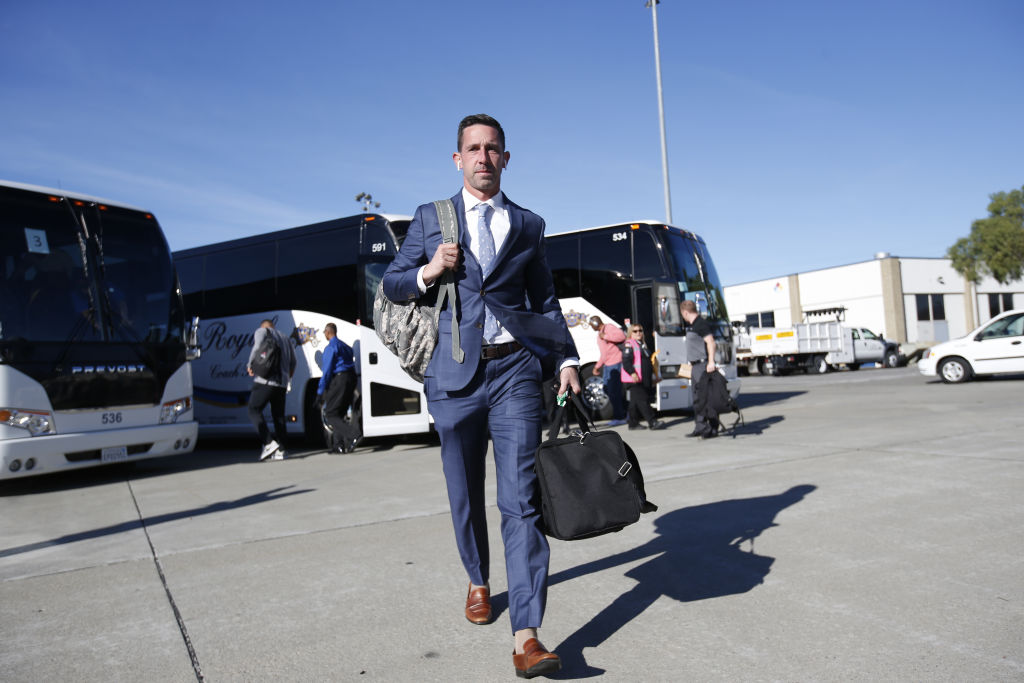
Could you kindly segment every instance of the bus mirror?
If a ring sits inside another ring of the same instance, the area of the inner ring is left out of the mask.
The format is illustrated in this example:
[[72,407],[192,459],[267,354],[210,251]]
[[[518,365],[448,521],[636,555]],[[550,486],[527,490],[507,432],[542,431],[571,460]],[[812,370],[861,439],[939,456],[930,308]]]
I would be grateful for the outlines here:
[[694,300],[699,312],[704,315],[706,315],[708,311],[708,303],[707,298],[704,292],[695,292],[694,296]]
[[199,326],[199,316],[194,316],[189,327],[186,352],[186,359],[191,361],[200,358],[201,354],[201,349],[198,342]]

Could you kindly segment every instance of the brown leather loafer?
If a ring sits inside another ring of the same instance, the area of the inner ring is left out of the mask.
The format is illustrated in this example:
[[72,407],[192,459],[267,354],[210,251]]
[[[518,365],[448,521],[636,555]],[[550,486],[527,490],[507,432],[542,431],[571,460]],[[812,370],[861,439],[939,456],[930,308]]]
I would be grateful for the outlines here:
[[465,614],[467,620],[475,624],[482,625],[489,624],[492,620],[492,610],[490,602],[490,596],[488,587],[480,587],[476,588],[470,583],[469,590],[466,601]]
[[523,654],[513,654],[513,661],[517,676],[523,678],[532,678],[536,676],[559,672],[561,665],[559,656],[549,651],[535,638],[525,641]]

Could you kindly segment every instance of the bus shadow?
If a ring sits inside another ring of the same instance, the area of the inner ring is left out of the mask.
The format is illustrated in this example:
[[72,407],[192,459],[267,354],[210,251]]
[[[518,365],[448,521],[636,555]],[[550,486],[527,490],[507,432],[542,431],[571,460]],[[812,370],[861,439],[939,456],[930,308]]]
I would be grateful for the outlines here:
[[742,409],[774,403],[787,400],[808,393],[805,391],[775,391],[773,392],[741,392],[737,399],[738,403]]
[[117,534],[172,521],[246,507],[296,495],[312,492],[315,489],[303,489],[289,490],[292,486],[284,486],[232,500],[213,503],[202,507],[127,521],[95,529],[69,534],[48,540],[4,549],[0,549],[0,558],[11,556],[33,551]]
[[[643,546],[553,574],[549,579],[552,585],[649,558],[646,562],[630,569],[624,575],[636,581],[635,586],[616,598],[556,647],[563,664],[561,673],[551,677],[565,679],[592,677],[605,672],[587,664],[584,649],[599,646],[662,597],[688,602],[746,593],[763,583],[775,559],[755,554],[754,540],[766,530],[777,525],[774,520],[781,511],[798,503],[818,487],[804,483],[777,495],[724,501],[675,510],[660,516],[655,522],[657,537]],[[507,604],[507,595],[503,595],[501,605]]]

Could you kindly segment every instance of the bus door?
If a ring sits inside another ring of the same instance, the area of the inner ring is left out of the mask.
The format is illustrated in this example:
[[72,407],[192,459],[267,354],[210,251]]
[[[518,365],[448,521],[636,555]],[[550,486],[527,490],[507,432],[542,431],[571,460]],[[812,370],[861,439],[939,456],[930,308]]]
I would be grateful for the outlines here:
[[685,339],[680,333],[678,303],[678,298],[674,293],[675,283],[643,283],[632,287],[633,307],[637,322],[644,327],[645,339],[662,379],[654,388],[655,406],[659,411],[689,408],[692,403],[690,396],[688,381],[677,378],[678,366],[685,361]]
[[[372,316],[373,302],[379,283],[394,254],[388,252],[383,259],[375,252],[368,258],[360,258],[358,291],[361,321],[357,354],[360,372],[361,418],[365,437],[430,431],[430,420],[422,385],[411,378],[401,369],[397,357],[381,343],[374,330]],[[384,244],[384,240],[368,241],[364,233],[364,245],[368,244],[372,252],[375,245]]]

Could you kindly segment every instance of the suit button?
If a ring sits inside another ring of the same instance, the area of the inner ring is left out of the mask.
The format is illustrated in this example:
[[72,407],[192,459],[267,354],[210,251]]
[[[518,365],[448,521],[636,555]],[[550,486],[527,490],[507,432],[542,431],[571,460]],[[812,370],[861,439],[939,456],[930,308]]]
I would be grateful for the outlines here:
[[483,289],[480,290],[480,295],[483,296],[485,295],[485,290]]
[[474,326],[478,329],[482,329],[483,328],[483,324],[482,323],[478,323]]

